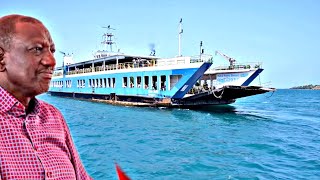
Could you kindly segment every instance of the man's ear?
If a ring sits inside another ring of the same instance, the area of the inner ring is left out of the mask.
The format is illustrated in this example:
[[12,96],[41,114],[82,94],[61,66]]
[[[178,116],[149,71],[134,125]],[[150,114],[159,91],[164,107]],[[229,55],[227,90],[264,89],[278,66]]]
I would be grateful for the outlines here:
[[3,72],[5,69],[4,55],[5,53],[4,49],[1,47],[0,48],[0,72]]

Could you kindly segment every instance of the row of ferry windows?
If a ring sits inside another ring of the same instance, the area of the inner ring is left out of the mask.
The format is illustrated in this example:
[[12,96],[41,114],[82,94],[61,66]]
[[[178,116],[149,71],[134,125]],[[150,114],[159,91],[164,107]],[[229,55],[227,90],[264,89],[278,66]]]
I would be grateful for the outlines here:
[[[97,88],[101,87],[105,88],[104,87],[114,88],[115,86],[115,78],[101,78],[99,79],[89,79],[88,87],[97,87]],[[60,88],[65,86],[67,88],[71,88],[72,86],[72,81],[70,80],[66,80],[64,85],[63,81],[52,81],[50,86],[53,87],[60,87]],[[85,88],[86,86],[86,81],[83,79],[79,80],[77,80],[77,87],[80,88]]]
[[123,77],[122,80],[122,87],[135,88],[139,88],[157,90],[166,90],[166,84],[167,78],[165,75],[161,75],[159,79],[158,76],[148,76],[140,77],[142,76],[132,77]]
[[[165,75],[159,77],[158,79],[158,76],[145,76],[142,78],[141,76],[133,77],[123,77],[122,80],[122,87],[127,88],[125,87],[132,88],[137,88],[150,89],[157,90],[161,89],[162,90],[166,90],[166,83],[167,79]],[[88,87],[99,88],[115,88],[116,79],[114,78],[101,78],[97,79],[90,79],[89,78]],[[64,87],[64,85],[63,81],[52,81],[51,84],[52,87]],[[83,78],[82,80],[77,80],[77,87],[80,88],[85,88],[86,86],[86,82]],[[71,88],[72,86],[71,80],[66,80],[65,83],[65,87],[67,88]],[[159,85],[158,80],[160,80],[160,84]]]
[[[101,88],[106,88],[104,87],[111,88],[115,88],[115,82],[116,82],[115,78],[101,78],[99,79],[89,79],[88,87]],[[84,85],[85,83],[82,84],[84,88]]]

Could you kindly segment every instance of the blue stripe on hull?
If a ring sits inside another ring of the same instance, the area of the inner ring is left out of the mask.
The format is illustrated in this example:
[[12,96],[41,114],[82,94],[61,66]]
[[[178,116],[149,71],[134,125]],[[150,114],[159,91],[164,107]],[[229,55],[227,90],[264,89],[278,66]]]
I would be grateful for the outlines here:
[[190,90],[197,81],[198,80],[202,77],[204,73],[212,64],[213,63],[204,63],[188,80],[188,81],[181,86],[178,86],[181,88],[171,97],[174,99],[179,99],[183,98],[186,93]]
[[264,69],[257,69],[243,84],[240,86],[248,86],[263,70]]

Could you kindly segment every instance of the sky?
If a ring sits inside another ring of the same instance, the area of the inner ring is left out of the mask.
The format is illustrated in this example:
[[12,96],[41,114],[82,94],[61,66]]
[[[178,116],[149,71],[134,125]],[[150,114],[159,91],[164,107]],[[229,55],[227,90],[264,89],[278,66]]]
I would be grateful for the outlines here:
[[[179,22],[181,17],[183,30],[181,41],[181,49],[182,55],[189,56],[198,55],[200,51],[200,41],[203,42],[204,53],[214,55],[216,50],[236,59],[238,63],[253,62],[261,62],[264,69],[259,78],[255,79],[254,84],[278,88],[289,88],[295,86],[311,84],[320,84],[320,1],[316,0],[198,0],[94,0],[87,1],[71,0],[56,0],[52,1],[34,0],[0,0],[0,16],[11,14],[19,14],[32,16],[42,21],[49,30],[56,45],[57,52],[55,54],[58,66],[62,65],[62,55],[59,51],[73,54],[76,62],[92,59],[93,52],[100,49],[102,36],[106,29],[101,27],[110,25],[114,30],[116,45],[115,49],[119,49],[126,54],[143,55],[150,55],[150,44],[154,44],[157,57],[174,57],[178,55],[178,42]],[[214,56],[214,66],[225,64],[226,60],[218,56]]]

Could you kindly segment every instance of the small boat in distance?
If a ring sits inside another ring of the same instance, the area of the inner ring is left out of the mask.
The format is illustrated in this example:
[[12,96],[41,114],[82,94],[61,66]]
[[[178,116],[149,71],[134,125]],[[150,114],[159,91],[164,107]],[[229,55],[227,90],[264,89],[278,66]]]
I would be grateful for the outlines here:
[[[182,31],[181,25],[182,21],[180,21],[179,42],[179,56],[171,58],[161,58],[156,56],[153,50],[150,55],[131,55],[120,52],[112,52],[112,46],[114,43],[112,29],[108,26],[108,32],[103,35],[104,39],[102,43],[105,45],[105,49],[101,51],[97,51],[92,59],[80,62],[74,63],[71,55],[64,54],[64,62],[62,67],[56,67],[54,73],[49,90],[49,94],[75,98],[88,99],[93,101],[132,106],[149,106],[198,108],[199,107],[208,105],[229,104],[234,102],[238,98],[268,92],[274,90],[260,87],[251,87],[247,86],[262,70],[250,68],[237,68],[233,61],[234,66],[227,69],[210,69],[214,56],[202,53],[197,56],[180,56],[180,42]],[[240,74],[236,84],[228,84],[226,80],[227,75],[235,79],[235,74]],[[210,84],[210,88],[204,88],[208,81]],[[246,74],[248,78],[244,77],[241,74]],[[199,83],[203,82],[197,90]]]

